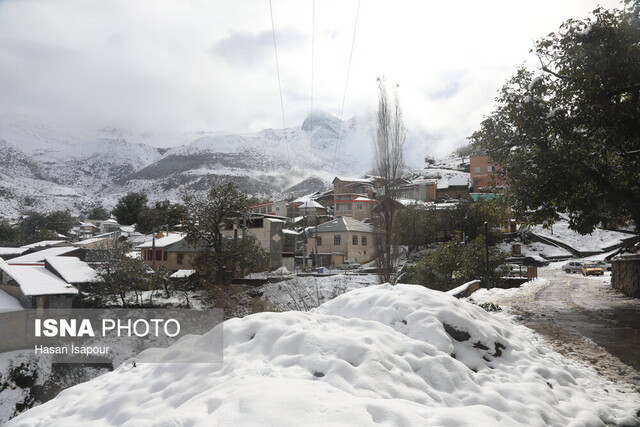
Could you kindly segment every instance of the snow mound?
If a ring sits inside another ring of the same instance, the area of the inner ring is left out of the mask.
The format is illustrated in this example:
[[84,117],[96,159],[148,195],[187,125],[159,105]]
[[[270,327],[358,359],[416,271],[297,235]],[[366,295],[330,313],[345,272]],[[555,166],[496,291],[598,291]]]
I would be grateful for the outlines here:
[[[104,376],[66,390],[55,399],[12,420],[7,426],[44,426],[105,425],[143,426],[154,425],[230,426],[253,425],[370,426],[374,425],[423,426],[603,425],[607,423],[637,423],[629,396],[623,399],[614,393],[593,401],[587,394],[595,374],[587,369],[567,366],[555,353],[545,355],[537,350],[519,329],[477,307],[436,291],[409,285],[379,285],[351,291],[309,312],[263,313],[227,321],[202,336],[189,336],[167,349],[151,349],[140,354],[136,365],[129,362]],[[224,335],[224,363],[216,364],[142,363],[148,361],[173,362],[199,352],[215,352],[212,342],[220,333]]]

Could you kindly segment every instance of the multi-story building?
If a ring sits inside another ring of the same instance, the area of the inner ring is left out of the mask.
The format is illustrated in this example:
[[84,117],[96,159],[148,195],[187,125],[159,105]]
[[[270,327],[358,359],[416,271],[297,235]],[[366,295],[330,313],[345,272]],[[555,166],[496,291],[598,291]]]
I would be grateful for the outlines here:
[[333,181],[334,190],[333,193],[333,214],[337,217],[351,217],[360,220],[371,218],[373,209],[378,202],[373,198],[375,194],[374,187],[374,180],[367,178],[347,178],[335,177]]
[[503,184],[496,173],[500,170],[500,166],[492,160],[491,156],[485,154],[483,155],[470,156],[470,175],[473,193],[492,192],[492,188],[502,186]]
[[361,264],[369,262],[375,258],[375,235],[373,226],[350,217],[344,216],[309,229],[313,238],[308,240],[306,247],[306,252],[312,259],[316,259],[315,265],[336,267],[348,260],[352,260]]

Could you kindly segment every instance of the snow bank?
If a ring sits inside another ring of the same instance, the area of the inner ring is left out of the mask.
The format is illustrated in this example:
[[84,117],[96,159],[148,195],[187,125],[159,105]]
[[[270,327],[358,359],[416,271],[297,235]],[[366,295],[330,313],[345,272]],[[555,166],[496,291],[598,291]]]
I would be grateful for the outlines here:
[[[263,313],[227,321],[202,336],[189,336],[167,349],[152,349],[139,354],[139,364],[125,363],[113,372],[60,393],[57,398],[12,420],[7,426],[44,426],[114,425],[133,426],[166,425],[230,426],[247,425],[369,426],[373,425],[412,426],[440,425],[445,426],[578,426],[639,421],[631,414],[640,402],[637,397],[618,394],[610,386],[611,394],[593,401],[586,393],[599,380],[593,371],[568,365],[554,353],[543,354],[517,327],[472,305],[442,293],[411,285],[378,285],[351,291],[309,312]],[[172,362],[199,352],[212,352],[212,338],[224,332],[224,364],[142,363],[148,361]]]
[[0,291],[0,313],[4,312],[8,312],[24,310],[22,306],[18,300],[12,296],[1,290]]

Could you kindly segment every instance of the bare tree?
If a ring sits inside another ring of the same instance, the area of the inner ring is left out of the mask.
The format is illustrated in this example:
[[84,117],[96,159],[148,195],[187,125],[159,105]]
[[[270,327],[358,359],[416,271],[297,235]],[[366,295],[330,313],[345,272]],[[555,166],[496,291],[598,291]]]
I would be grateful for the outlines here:
[[378,177],[377,188],[381,202],[376,208],[374,216],[374,223],[377,229],[375,241],[380,282],[392,282],[395,265],[398,255],[398,230],[396,218],[398,207],[397,199],[398,199],[400,180],[404,166],[403,146],[406,139],[406,129],[403,122],[398,96],[398,85],[394,88],[392,100],[390,102],[384,80],[378,78],[378,107],[375,133],[373,139],[375,166],[375,173]]

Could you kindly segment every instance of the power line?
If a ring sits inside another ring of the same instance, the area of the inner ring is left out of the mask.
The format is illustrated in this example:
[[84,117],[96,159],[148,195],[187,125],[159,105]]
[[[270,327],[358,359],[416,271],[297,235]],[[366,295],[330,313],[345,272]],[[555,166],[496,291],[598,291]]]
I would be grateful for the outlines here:
[[356,14],[352,41],[345,84],[342,103],[340,115],[339,129],[336,137],[334,149],[334,153],[331,172],[333,173],[337,154],[338,140],[342,131],[342,123],[344,108],[349,80],[350,72],[357,30],[357,26],[358,22],[361,0],[358,0],[358,4]]
[[310,125],[311,130],[310,135],[310,139],[309,154],[311,154],[313,145],[313,138],[314,134],[313,129],[314,95],[314,74],[315,42],[315,0],[312,0],[312,27],[311,50],[311,98],[310,121]]
[[273,17],[272,2],[273,1],[269,0],[269,4],[271,23],[274,48],[276,65],[279,91],[281,108],[283,125],[283,130],[285,143],[287,162],[291,168],[291,164],[289,154],[287,134],[286,132],[287,128],[286,125],[284,108],[282,91],[280,74],[276,39],[274,21]]

